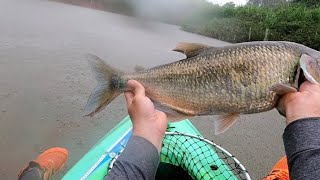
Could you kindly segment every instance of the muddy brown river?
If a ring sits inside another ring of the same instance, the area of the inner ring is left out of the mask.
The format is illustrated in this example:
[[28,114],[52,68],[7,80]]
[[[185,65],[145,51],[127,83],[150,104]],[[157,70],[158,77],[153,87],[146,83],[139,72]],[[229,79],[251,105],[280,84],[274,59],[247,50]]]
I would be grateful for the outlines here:
[[[177,26],[154,22],[145,22],[131,17],[43,0],[0,0],[0,7],[0,173],[0,179],[16,179],[19,170],[28,162],[45,149],[55,146],[67,147],[71,153],[66,171],[70,168],[105,134],[127,115],[123,96],[119,97],[104,110],[92,118],[80,116],[90,92],[95,86],[96,82],[93,77],[85,57],[86,53],[94,53],[116,68],[129,72],[133,71],[135,65],[150,67],[178,60],[185,56],[171,51],[179,41],[197,42],[217,46],[221,46],[229,43],[182,31]],[[277,160],[285,154],[282,142],[282,133],[285,126],[284,119],[274,111],[265,113],[243,116],[232,128],[222,135],[215,136],[213,130],[213,116],[192,118],[192,121],[204,136],[225,148],[238,158],[248,170],[254,180],[266,175]],[[56,177],[62,177],[63,172]]]

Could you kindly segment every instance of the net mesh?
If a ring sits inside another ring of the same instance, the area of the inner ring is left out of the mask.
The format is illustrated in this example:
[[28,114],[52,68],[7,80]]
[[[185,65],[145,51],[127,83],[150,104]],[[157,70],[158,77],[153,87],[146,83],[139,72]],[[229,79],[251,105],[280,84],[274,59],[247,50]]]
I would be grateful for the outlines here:
[[163,145],[160,156],[161,162],[168,163],[182,168],[194,179],[232,179],[251,179],[248,173],[241,163],[232,155],[228,152],[219,146],[208,140],[201,137],[182,133],[178,132],[168,132],[165,137],[163,141]]
[[[176,132],[167,132],[164,138],[160,155],[160,159],[161,163],[166,164],[170,164],[183,169],[192,179],[201,180],[213,179],[222,180],[234,180],[238,179],[243,180],[251,180],[249,175],[247,171],[244,167],[234,156],[224,149],[211,141],[199,136],[184,133]],[[119,151],[116,155],[114,155],[108,169],[109,171],[112,167],[114,162],[121,153],[123,151]],[[176,173],[178,170],[171,166],[170,168],[175,170],[172,172]],[[181,175],[180,177],[174,179],[181,179]],[[169,172],[167,169],[165,173]],[[169,179],[172,179],[171,175]],[[158,176],[159,168],[157,174]]]

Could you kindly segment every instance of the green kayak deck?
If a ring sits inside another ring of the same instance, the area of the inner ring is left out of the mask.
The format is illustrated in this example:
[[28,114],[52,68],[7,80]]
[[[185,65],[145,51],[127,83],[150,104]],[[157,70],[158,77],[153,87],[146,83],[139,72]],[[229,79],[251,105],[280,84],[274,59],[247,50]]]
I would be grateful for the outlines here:
[[[237,179],[229,168],[218,155],[212,147],[203,142],[192,144],[188,144],[187,140],[185,141],[180,137],[179,141],[173,144],[172,138],[176,137],[171,135],[166,135],[163,142],[167,143],[166,148],[163,148],[160,156],[161,162],[168,163],[178,166],[182,166],[193,179],[210,179],[214,178],[219,179],[226,179],[223,177],[228,177],[227,179]],[[109,166],[113,159],[121,153],[125,147],[132,134],[132,126],[130,118],[126,117],[115,127],[109,132],[72,167],[62,179],[64,180],[85,179],[92,179],[96,180],[103,179],[108,172]],[[168,127],[168,131],[171,132],[188,133],[186,134],[202,137],[200,133],[188,119],[173,123],[169,123]],[[206,163],[206,162],[210,162],[211,159],[219,167],[219,171],[212,171],[210,164]],[[204,161],[198,158],[205,157],[206,153],[210,153],[210,158],[206,158]]]

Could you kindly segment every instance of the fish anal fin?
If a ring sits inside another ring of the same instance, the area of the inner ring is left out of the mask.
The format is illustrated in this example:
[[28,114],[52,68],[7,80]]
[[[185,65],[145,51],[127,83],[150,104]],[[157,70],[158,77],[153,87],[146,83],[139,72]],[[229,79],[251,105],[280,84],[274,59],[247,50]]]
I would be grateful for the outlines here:
[[300,59],[300,65],[304,75],[307,80],[314,84],[319,84],[320,82],[320,67],[315,59],[314,59],[310,56],[306,54],[302,54],[301,58]]
[[291,86],[283,84],[277,84],[273,86],[269,89],[272,91],[281,96],[288,93],[292,93],[297,92],[297,89]]
[[240,114],[235,112],[233,113],[232,113],[225,115],[220,116],[218,119],[214,121],[215,127],[215,135],[216,135],[220,134],[224,132],[228,129],[235,123],[238,118],[239,120]]
[[180,42],[176,47],[176,48],[172,50],[175,51],[180,52],[186,55],[187,57],[188,58],[196,56],[200,53],[205,49],[210,47],[210,46],[202,44],[196,43],[190,43],[184,42]]
[[189,118],[193,116],[193,115],[182,113],[184,112],[180,112],[156,101],[153,101],[155,108],[156,109],[163,112],[167,115],[169,121],[172,122],[173,122]]

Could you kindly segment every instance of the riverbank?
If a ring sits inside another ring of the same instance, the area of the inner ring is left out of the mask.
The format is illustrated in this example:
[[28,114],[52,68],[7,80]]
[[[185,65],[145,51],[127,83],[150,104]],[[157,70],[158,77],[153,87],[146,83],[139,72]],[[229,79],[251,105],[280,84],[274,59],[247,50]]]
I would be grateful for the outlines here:
[[57,1],[80,6],[123,14],[131,16],[137,16],[182,26],[182,30],[202,35],[221,40],[233,43],[237,43],[251,41],[262,41],[266,40],[273,41],[290,41],[306,45],[317,50],[320,50],[320,6],[309,6],[305,4],[293,3],[288,2],[284,4],[280,2],[271,6],[254,6],[250,5],[242,6],[236,6],[232,3],[228,3],[224,6],[214,5],[205,1],[199,1],[194,5],[192,0],[185,1],[185,7],[174,9],[174,2],[179,2],[179,0],[169,1],[166,5],[158,4],[143,5],[144,9],[137,5],[121,0],[115,1],[111,0],[98,2],[87,0],[54,0]]

